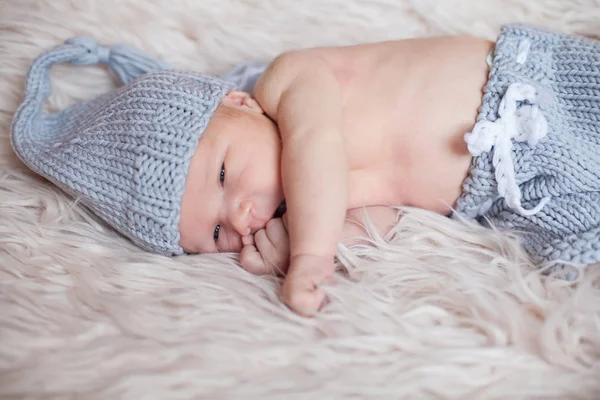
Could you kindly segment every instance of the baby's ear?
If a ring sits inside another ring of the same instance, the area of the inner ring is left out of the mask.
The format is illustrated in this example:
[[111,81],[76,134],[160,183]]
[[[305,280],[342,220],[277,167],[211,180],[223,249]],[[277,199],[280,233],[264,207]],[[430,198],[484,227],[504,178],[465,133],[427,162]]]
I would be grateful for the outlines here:
[[232,90],[223,98],[223,104],[227,106],[235,107],[243,109],[247,111],[263,114],[264,112],[262,108],[258,103],[249,93],[245,92]]

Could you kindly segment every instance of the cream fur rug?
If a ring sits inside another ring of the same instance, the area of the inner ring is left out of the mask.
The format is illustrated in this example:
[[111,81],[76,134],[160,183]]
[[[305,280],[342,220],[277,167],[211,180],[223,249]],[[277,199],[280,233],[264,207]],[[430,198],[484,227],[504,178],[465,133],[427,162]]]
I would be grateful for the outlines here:
[[[267,61],[281,51],[298,47],[349,44],[423,35],[469,33],[494,38],[502,22],[526,21],[570,32],[600,35],[600,0],[501,1],[433,0],[0,0],[0,399],[231,399],[306,398],[491,399],[600,399],[600,268],[586,270],[574,283],[544,278],[530,268],[512,237],[408,209],[387,243],[376,237],[374,245],[339,252],[347,271],[330,290],[331,302],[315,319],[303,319],[290,313],[278,300],[276,280],[252,276],[238,267],[234,256],[198,256],[171,260],[145,254],[99,224],[49,184],[29,173],[13,154],[8,143],[9,124],[20,100],[27,66],[39,52],[75,34],[89,34],[104,42],[127,41],[179,67],[217,73],[245,60]],[[54,74],[55,94],[49,103],[53,109],[104,92],[111,84],[102,69],[57,67]]]

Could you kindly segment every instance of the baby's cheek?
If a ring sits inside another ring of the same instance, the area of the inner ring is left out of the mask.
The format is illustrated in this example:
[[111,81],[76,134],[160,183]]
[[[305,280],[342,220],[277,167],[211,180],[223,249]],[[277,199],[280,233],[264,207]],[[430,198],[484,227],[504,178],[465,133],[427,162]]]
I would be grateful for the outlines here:
[[227,252],[239,253],[243,249],[244,245],[241,237],[237,233],[230,230],[223,230],[224,232],[223,243],[224,241],[224,247]]

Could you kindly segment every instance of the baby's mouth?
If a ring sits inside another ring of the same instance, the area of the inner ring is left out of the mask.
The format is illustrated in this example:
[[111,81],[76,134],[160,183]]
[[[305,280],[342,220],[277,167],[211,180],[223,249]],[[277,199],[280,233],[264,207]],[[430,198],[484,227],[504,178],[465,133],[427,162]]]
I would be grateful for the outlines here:
[[287,209],[286,206],[285,200],[281,202],[281,203],[276,210],[273,216],[273,218],[281,218],[285,213]]

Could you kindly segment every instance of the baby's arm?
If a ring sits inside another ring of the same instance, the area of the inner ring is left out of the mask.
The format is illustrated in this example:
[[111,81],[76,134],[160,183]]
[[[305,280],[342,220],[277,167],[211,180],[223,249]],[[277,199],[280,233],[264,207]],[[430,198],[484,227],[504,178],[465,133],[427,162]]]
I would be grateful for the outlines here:
[[[249,237],[245,239],[244,247],[240,254],[240,263],[245,270],[258,275],[270,274],[282,276],[286,274],[289,266],[290,249],[287,231],[288,227],[287,214],[282,217],[270,220],[266,227],[257,232],[253,238]],[[389,232],[398,222],[398,213],[393,207],[379,206],[373,206],[348,210],[340,242],[344,245],[349,247],[355,244],[364,243],[364,239],[368,239],[369,234],[365,228],[368,222],[381,237],[386,236]]]
[[317,286],[333,274],[335,250],[343,229],[348,196],[348,166],[341,126],[342,101],[339,84],[328,64],[316,55],[301,53],[288,53],[277,59],[269,68],[257,84],[255,95],[260,104],[279,126],[282,140],[282,177],[289,221],[289,232],[291,252],[291,263],[282,291],[283,299],[294,311],[304,314],[311,314],[318,309],[324,300],[324,294]]

